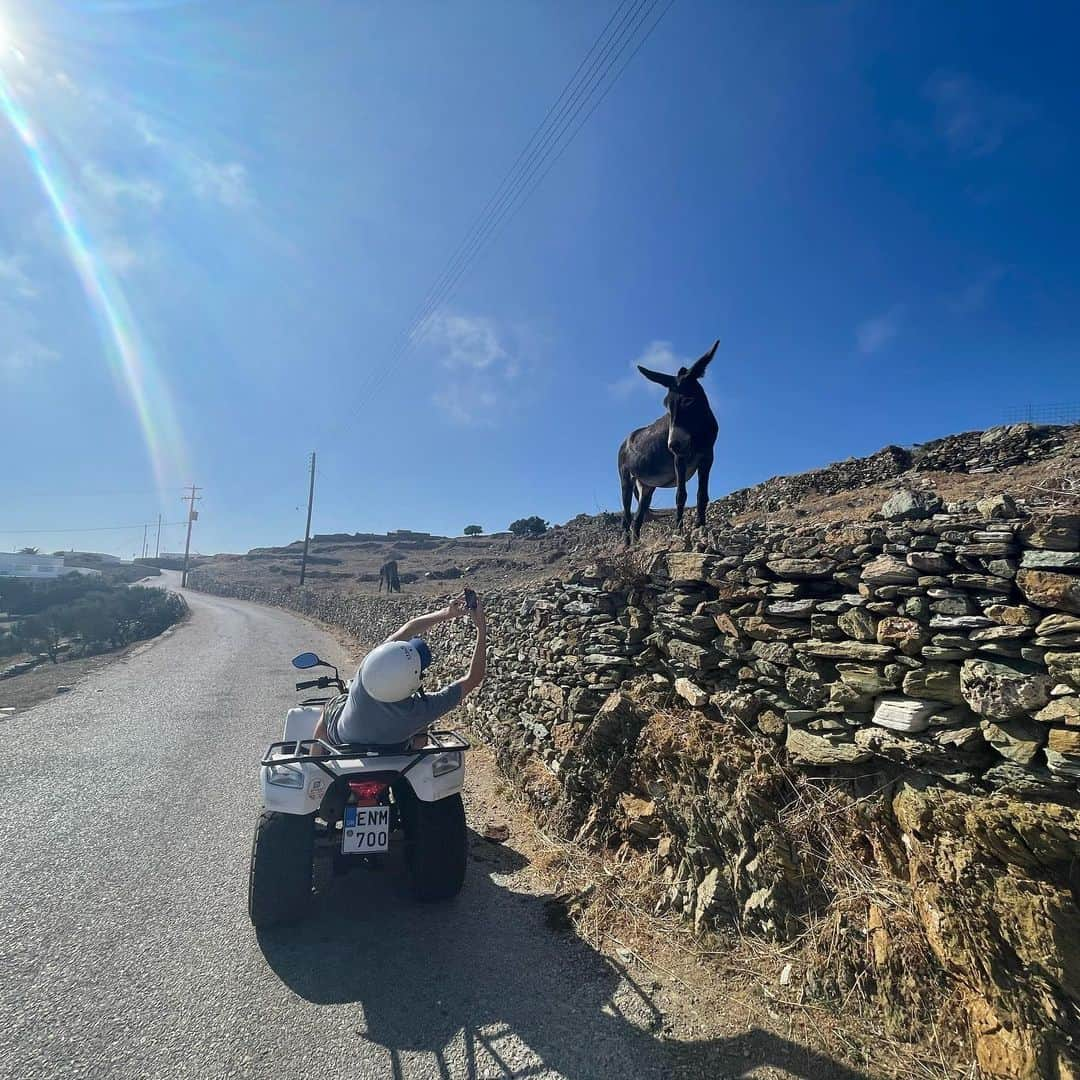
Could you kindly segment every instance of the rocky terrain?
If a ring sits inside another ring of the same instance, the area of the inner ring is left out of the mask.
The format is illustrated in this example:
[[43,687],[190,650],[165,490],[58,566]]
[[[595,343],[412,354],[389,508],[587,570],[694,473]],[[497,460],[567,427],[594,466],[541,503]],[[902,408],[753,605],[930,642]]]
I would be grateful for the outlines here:
[[[985,1076],[1059,1078],[1080,1076],[1080,793],[1080,507],[1074,493],[1078,459],[1076,430],[1020,426],[877,455],[739,492],[711,504],[708,527],[683,537],[654,526],[651,544],[625,552],[600,540],[609,522],[578,518],[562,534],[571,568],[542,580],[511,582],[489,597],[493,640],[489,680],[469,704],[474,724],[546,824],[562,836],[616,853],[626,867],[643,869],[648,902],[658,916],[679,915],[703,935],[735,927],[740,935],[784,944],[786,982],[802,1000],[838,1010],[874,1009],[894,1036],[915,1042],[943,1034],[960,1064],[971,1054]],[[417,597],[378,598],[258,585],[200,571],[195,586],[296,608],[374,642],[424,603]],[[444,642],[458,667],[466,635],[451,627]]]
[[[995,492],[1007,475],[1009,489],[1038,503],[1075,473],[1080,452],[1080,427],[1051,427],[1020,424],[947,437],[910,448],[890,446],[868,457],[851,459],[798,475],[777,477],[714,501],[709,508],[709,523],[781,523],[846,520],[873,513],[893,491],[904,485],[935,490],[945,501],[974,500]],[[464,577],[480,592],[503,588],[569,571],[598,550],[616,547],[620,542],[619,515],[581,515],[537,537],[517,538],[508,533],[450,538],[402,529],[390,534],[356,533],[314,534],[309,550],[307,586],[337,595],[369,595],[377,592],[379,567],[389,559],[397,559],[406,593],[438,596]],[[256,548],[244,554],[225,554],[199,560],[203,574],[229,584],[272,588],[298,582],[303,543],[299,540],[285,546]],[[657,510],[643,535],[664,543],[672,524],[672,510]]]

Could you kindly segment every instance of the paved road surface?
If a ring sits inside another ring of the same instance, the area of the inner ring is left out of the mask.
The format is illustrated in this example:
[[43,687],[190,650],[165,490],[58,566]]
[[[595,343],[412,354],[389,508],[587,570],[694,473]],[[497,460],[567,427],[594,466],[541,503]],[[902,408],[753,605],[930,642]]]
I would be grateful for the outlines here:
[[[0,791],[0,1078],[165,1077],[381,1078],[750,1076],[758,1063],[791,1063],[794,1047],[762,1034],[711,1042],[665,1041],[656,1033],[665,1022],[647,993],[585,944],[547,929],[540,900],[503,884],[522,859],[511,850],[476,842],[464,894],[446,905],[417,906],[407,898],[399,875],[359,873],[333,881],[316,897],[314,917],[299,930],[257,937],[246,916],[246,876],[251,832],[257,809],[256,761],[296,697],[289,657],[307,647],[342,660],[337,643],[295,616],[262,607],[191,594],[192,619],[173,634],[81,682],[73,693],[38,706],[0,727],[8,747]],[[796,1051],[796,1075],[840,1075],[825,1062]]]

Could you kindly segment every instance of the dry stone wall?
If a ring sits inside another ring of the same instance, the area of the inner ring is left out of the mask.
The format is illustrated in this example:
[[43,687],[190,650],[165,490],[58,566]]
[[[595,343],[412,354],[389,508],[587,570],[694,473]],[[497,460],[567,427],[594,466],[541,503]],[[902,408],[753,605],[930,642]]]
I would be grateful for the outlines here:
[[[832,526],[712,528],[696,534],[695,549],[614,555],[566,577],[488,597],[492,640],[488,681],[468,703],[471,718],[542,815],[568,838],[650,854],[656,868],[658,911],[678,911],[702,930],[729,925],[782,940],[802,934],[812,914],[846,903],[828,963],[805,965],[807,993],[841,997],[858,979],[877,989],[884,1013],[912,1037],[941,1019],[928,1013],[931,986],[962,1001],[967,1030],[986,1076],[1066,1078],[1080,1075],[1080,797],[1080,514],[1023,512],[1007,495],[985,500],[969,513],[947,513],[917,492],[898,492],[876,520]],[[193,586],[288,606],[375,642],[424,604],[409,597],[340,600],[310,590],[240,591],[195,574]],[[443,631],[451,666],[460,669],[468,634],[459,626]],[[872,872],[889,883],[852,904],[851,887]],[[855,867],[845,885],[837,876],[839,865]]]

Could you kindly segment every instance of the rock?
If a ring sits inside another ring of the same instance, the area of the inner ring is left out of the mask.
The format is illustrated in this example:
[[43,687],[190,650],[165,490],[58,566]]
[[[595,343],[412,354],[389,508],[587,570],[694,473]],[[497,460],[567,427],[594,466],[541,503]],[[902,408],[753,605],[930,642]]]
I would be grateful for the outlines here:
[[839,628],[849,637],[861,642],[871,642],[875,640],[876,629],[874,616],[863,608],[855,608],[840,615],[837,621]]
[[923,667],[910,671],[904,676],[902,686],[904,695],[917,699],[930,699],[958,705],[964,703],[960,683],[961,669],[953,664],[933,663]]
[[968,615],[956,615],[952,616],[942,615],[935,615],[931,618],[930,625],[932,629],[977,629],[986,628],[994,625],[992,620],[984,616]]
[[789,667],[785,674],[785,685],[792,698],[798,703],[812,709],[822,705],[828,700],[829,694],[819,675],[794,667]]
[[970,636],[971,641],[981,645],[988,642],[1013,642],[1025,640],[1033,634],[1031,628],[1020,626],[993,626],[972,632]]
[[813,559],[803,558],[782,558],[770,560],[766,563],[769,570],[779,578],[793,581],[831,578],[837,564],[831,559],[822,557]]
[[687,668],[699,671],[707,671],[716,669],[722,662],[722,657],[716,652],[699,645],[673,638],[665,646],[669,659],[674,663],[683,665]]
[[968,659],[963,664],[960,677],[960,687],[963,698],[973,711],[984,717],[1001,721],[1014,719],[1036,711],[1048,702],[1052,681],[1046,674],[1035,673],[1004,663],[979,659]]
[[490,823],[485,826],[483,833],[483,837],[487,840],[494,843],[505,843],[509,838],[510,834],[510,830],[508,825],[504,823]]
[[1007,494],[998,494],[980,499],[976,503],[976,510],[984,518],[988,520],[1001,520],[1014,519],[1019,516],[1019,511],[1013,499]]
[[1080,617],[1066,614],[1050,614],[1040,620],[1036,628],[1037,633],[1040,637],[1063,633],[1080,633]]
[[[1038,609],[1027,605],[1017,605],[993,604],[983,610],[986,616],[1003,625],[1030,626],[1036,626],[1040,623],[1041,613]],[[1080,620],[1076,620],[1078,629],[1080,629]]]
[[809,628],[805,622],[789,622],[782,619],[767,619],[757,616],[747,616],[740,620],[740,627],[745,635],[755,640],[768,641],[796,641],[809,637]]
[[1007,594],[1010,590],[1010,581],[994,574],[959,573],[949,575],[949,581],[956,588]]
[[647,839],[655,836],[659,833],[661,824],[656,812],[656,807],[654,802],[628,792],[624,792],[617,797],[620,808],[627,819],[627,827],[629,831],[640,837]]
[[784,616],[790,618],[809,618],[815,607],[816,603],[815,599],[800,599],[798,600],[781,600],[768,604],[766,609],[769,614]]
[[1048,734],[1048,748],[1058,754],[1076,756],[1080,762],[1080,730],[1072,730],[1061,728],[1051,728]]
[[59,695],[71,692],[73,686],[67,685],[58,685],[55,689],[55,694]]
[[918,520],[931,517],[942,508],[942,500],[936,493],[924,491],[916,491],[909,489],[901,489],[888,498],[881,508],[881,515],[889,520]]
[[726,881],[721,877],[719,868],[714,867],[706,875],[696,889],[694,909],[694,924],[695,930],[699,931],[704,928],[707,917],[730,901],[731,893]]
[[860,693],[874,696],[897,689],[897,681],[887,676],[880,667],[871,664],[842,662],[837,665],[841,681]]
[[914,583],[919,577],[918,571],[894,555],[881,555],[862,566],[861,576],[862,580],[872,585],[901,584]]
[[929,637],[928,632],[917,621],[901,616],[890,616],[882,619],[877,626],[877,640],[879,644],[896,647],[903,654],[909,656],[917,656]]
[[709,694],[685,677],[676,678],[674,686],[676,694],[685,700],[691,708],[702,708],[709,700]]
[[1021,569],[1053,569],[1080,571],[1080,552],[1030,550],[1023,553],[1021,560]]
[[1019,533],[1027,547],[1049,550],[1072,551],[1080,550],[1080,513],[1060,513],[1056,514],[1035,514]]
[[940,701],[917,700],[895,696],[886,696],[879,699],[872,718],[873,723],[892,730],[910,733],[926,730],[930,725],[930,718],[940,707]]
[[909,566],[917,570],[922,574],[945,575],[955,568],[951,560],[945,555],[930,551],[912,551],[907,554],[906,561]]
[[666,557],[666,566],[669,577],[673,583],[681,582],[694,583],[715,580],[721,569],[719,556],[695,552],[669,552]]
[[797,727],[787,727],[786,747],[793,763],[800,764],[829,766],[860,763],[869,759],[871,755],[869,751],[862,749],[851,742],[838,742],[816,735]]
[[763,709],[757,716],[757,728],[764,734],[773,737],[780,737],[784,732],[786,725],[784,717],[777,711],[770,709]]
[[778,642],[755,641],[750,649],[751,656],[782,666],[788,666],[795,662],[796,656],[795,652],[791,645],[783,642]]
[[1045,723],[1063,724],[1070,727],[1080,727],[1080,697],[1074,696],[1066,696],[1052,699],[1050,703],[1045,706],[1035,714],[1036,719]]
[[985,719],[981,726],[986,741],[1008,760],[1019,765],[1026,766],[1031,764],[1047,741],[1047,729],[1035,722],[1024,718],[1007,721],[996,722]]
[[857,642],[824,642],[811,640],[811,641],[795,643],[796,650],[815,656],[832,659],[877,661],[889,659],[894,653],[893,647]]
[[1045,653],[1045,661],[1051,677],[1055,682],[1060,681],[1080,689],[1080,651],[1072,650],[1061,652],[1054,651]]

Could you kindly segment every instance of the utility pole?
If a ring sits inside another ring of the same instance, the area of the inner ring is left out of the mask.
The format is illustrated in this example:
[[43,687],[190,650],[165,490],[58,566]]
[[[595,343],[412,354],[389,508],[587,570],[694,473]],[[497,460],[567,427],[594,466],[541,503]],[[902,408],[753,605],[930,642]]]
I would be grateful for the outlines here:
[[300,574],[299,584],[303,585],[305,580],[306,566],[308,556],[315,476],[316,453],[312,450],[310,464],[310,473],[309,494],[304,544]]
[[147,554],[147,533],[148,525],[144,522],[144,533],[142,547],[142,552],[141,557],[145,559]]
[[186,587],[187,583],[191,535],[193,522],[197,519],[198,513],[195,509],[195,502],[201,498],[196,495],[197,490],[202,490],[192,483],[190,494],[182,497],[182,501],[190,502],[187,523],[187,533],[185,546],[184,560],[181,587]]
[[162,519],[162,515],[159,512],[157,523],[157,534],[155,548],[155,559],[160,558],[160,540]]

